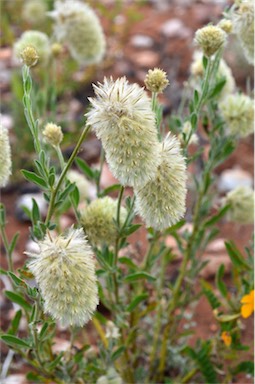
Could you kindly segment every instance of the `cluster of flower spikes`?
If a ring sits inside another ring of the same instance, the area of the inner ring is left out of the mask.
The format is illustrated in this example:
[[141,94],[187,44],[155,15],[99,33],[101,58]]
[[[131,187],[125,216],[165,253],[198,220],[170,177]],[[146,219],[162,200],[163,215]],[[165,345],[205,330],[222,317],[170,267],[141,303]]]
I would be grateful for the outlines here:
[[48,13],[50,17],[54,20],[54,30],[57,40],[65,44],[68,48],[72,57],[80,64],[88,65],[100,62],[104,55],[106,44],[104,34],[98,17],[90,6],[78,0],[66,0],[62,1],[56,1],[54,10]]
[[[87,114],[87,124],[92,127],[98,137],[102,142],[106,155],[106,159],[113,174],[124,185],[133,186],[137,199],[136,210],[145,221],[146,225],[159,229],[164,229],[176,223],[183,215],[185,211],[186,181],[186,171],[185,160],[181,153],[179,142],[173,137],[169,136],[163,143],[159,143],[155,116],[151,106],[151,100],[143,89],[136,84],[129,84],[125,77],[121,77],[114,82],[112,78],[104,80],[103,84],[94,87],[96,97],[89,99],[92,107]],[[155,193],[157,197],[157,204],[155,204]]]
[[33,274],[38,285],[44,301],[44,311],[51,314],[54,320],[59,320],[63,325],[82,326],[89,321],[98,304],[98,295],[97,280],[95,272],[95,265],[91,248],[87,241],[82,228],[78,229],[71,228],[66,236],[61,235],[52,239],[48,233],[43,240],[38,243],[40,249],[39,253],[25,252],[28,256],[34,258],[27,264]]

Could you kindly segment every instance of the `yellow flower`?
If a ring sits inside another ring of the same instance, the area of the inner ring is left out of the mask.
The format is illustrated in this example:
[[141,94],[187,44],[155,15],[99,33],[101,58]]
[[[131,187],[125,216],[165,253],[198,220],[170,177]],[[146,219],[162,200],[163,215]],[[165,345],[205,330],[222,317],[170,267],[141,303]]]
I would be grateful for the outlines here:
[[247,318],[252,315],[252,314],[254,311],[254,290],[253,290],[248,294],[243,296],[241,300],[242,305],[241,310],[241,314],[243,318]]
[[229,347],[230,346],[232,342],[232,338],[230,334],[228,333],[230,332],[225,331],[221,333],[221,338],[226,346],[227,347]]

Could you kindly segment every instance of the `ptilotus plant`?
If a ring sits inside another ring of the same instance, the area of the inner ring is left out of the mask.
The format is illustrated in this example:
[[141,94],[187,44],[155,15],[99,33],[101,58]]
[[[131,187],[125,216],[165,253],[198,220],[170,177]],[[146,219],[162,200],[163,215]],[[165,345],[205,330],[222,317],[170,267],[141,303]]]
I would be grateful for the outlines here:
[[[200,277],[206,264],[203,257],[208,245],[219,234],[218,222],[227,220],[241,226],[253,222],[254,191],[247,187],[239,187],[225,194],[217,192],[215,169],[231,155],[241,139],[251,134],[254,111],[251,94],[238,92],[233,73],[222,57],[234,19],[233,12],[244,12],[250,3],[244,1],[226,11],[222,20],[216,25],[205,26],[195,33],[195,44],[199,50],[193,61],[187,87],[177,111],[172,111],[170,118],[164,120],[158,95],[170,87],[166,72],[159,68],[149,69],[143,85],[129,82],[125,77],[114,79],[110,77],[94,86],[95,97],[89,97],[89,108],[85,110],[84,127],[72,144],[73,151],[67,157],[64,150],[68,122],[61,121],[56,111],[60,98],[52,97],[49,110],[37,107],[40,94],[40,85],[33,68],[45,71],[45,64],[53,65],[51,54],[56,59],[66,45],[75,60],[83,64],[100,61],[105,53],[105,42],[99,21],[93,10],[82,1],[55,1],[51,15],[57,40],[62,42],[51,45],[47,36],[38,31],[28,31],[14,47],[23,62],[22,72],[24,113],[34,148],[33,163],[29,169],[21,169],[24,178],[41,190],[48,205],[46,215],[41,212],[35,199],[25,212],[30,220],[30,233],[33,249],[24,249],[25,266],[14,270],[13,257],[19,234],[9,239],[6,228],[8,224],[4,205],[0,204],[0,232],[9,267],[2,271],[6,285],[5,295],[14,305],[14,316],[7,329],[1,330],[0,338],[11,349],[5,360],[1,379],[5,380],[14,353],[31,368],[26,377],[32,383],[128,384],[135,383],[228,383],[237,381],[239,374],[253,374],[253,365],[247,356],[247,346],[242,343],[242,332],[254,310],[254,296],[252,243],[241,251],[233,241],[225,240],[225,246],[232,266],[226,283],[225,264],[218,268],[214,285]],[[213,335],[202,337],[196,334],[197,343],[191,342],[194,326],[193,316],[198,300],[203,297],[207,299],[217,327]],[[82,159],[80,149],[91,130],[102,143],[99,166],[93,167]],[[0,187],[6,186],[10,175],[10,149],[7,131],[0,126]],[[105,189],[100,182],[105,159],[117,181]],[[55,344],[59,338],[69,339],[66,349],[58,352]],[[50,80],[46,85],[45,95],[51,95],[52,85]]]

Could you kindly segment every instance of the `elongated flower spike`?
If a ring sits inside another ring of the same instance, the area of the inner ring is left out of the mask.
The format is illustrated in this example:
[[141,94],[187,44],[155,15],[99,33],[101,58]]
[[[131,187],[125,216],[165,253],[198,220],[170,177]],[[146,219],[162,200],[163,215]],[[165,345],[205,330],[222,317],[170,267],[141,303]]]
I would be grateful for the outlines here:
[[245,186],[241,186],[236,188],[229,192],[223,200],[224,204],[230,204],[230,208],[227,214],[227,220],[232,221],[242,224],[252,224],[254,221],[254,191],[249,187]]
[[97,279],[95,273],[95,265],[91,248],[89,245],[82,229],[75,229],[71,228],[66,236],[61,235],[53,239],[48,232],[43,240],[38,243],[40,249],[40,253],[24,252],[34,259],[28,263],[28,267],[33,274],[38,285],[44,301],[44,311],[52,316],[55,320],[59,320],[63,325],[82,326],[90,320],[98,304],[98,296]]
[[241,2],[239,7],[237,11],[233,13],[232,17],[233,27],[234,32],[237,36],[240,42],[243,49],[244,54],[246,58],[249,63],[254,65],[254,4],[253,0],[247,0]]
[[[118,232],[114,220],[117,214],[117,201],[107,196],[102,198],[94,200],[91,204],[84,208],[81,212],[81,223],[88,238],[91,244],[95,246],[100,246],[104,244],[109,245],[113,245],[118,235]],[[123,225],[127,215],[127,210],[123,207],[121,207],[120,214],[120,225]]]
[[152,227],[157,230],[163,230],[175,224],[183,217],[186,208],[185,204],[186,196],[186,167],[185,160],[181,153],[180,144],[179,140],[175,137],[169,134],[165,139],[161,146],[160,161],[155,178],[149,181],[145,186],[135,189],[136,203],[136,211],[144,220],[147,227]]
[[219,105],[219,109],[223,118],[225,121],[228,132],[233,135],[243,138],[253,133],[254,131],[254,101],[248,96],[244,94],[237,94],[230,95],[222,101]]
[[8,133],[8,130],[2,126],[1,121],[0,124],[0,187],[4,187],[7,185],[9,178],[11,174],[12,161],[11,160],[11,152]]
[[91,126],[99,139],[101,139],[106,155],[106,159],[113,174],[119,180],[121,184],[132,186],[139,185],[141,186],[154,177],[159,163],[159,151],[160,147],[157,136],[157,131],[155,123],[155,115],[151,108],[151,101],[144,90],[136,84],[129,84],[126,77],[118,78],[115,82],[111,79],[104,78],[104,83],[94,87],[96,98],[88,98],[92,106],[91,110],[86,114],[87,118],[87,124]]
[[54,20],[54,28],[55,34],[58,40],[59,41],[67,46],[71,55],[78,63],[86,65],[97,63],[101,61],[105,53],[106,44],[104,34],[99,20],[93,9],[88,5],[78,0],[55,1],[55,9],[47,14]]

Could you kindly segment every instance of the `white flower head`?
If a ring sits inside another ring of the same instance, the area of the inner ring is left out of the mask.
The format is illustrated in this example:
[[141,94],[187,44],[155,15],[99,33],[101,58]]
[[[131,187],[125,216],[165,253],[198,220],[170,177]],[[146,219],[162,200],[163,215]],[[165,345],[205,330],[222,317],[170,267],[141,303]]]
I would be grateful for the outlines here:
[[47,13],[54,19],[54,29],[57,39],[61,42],[66,44],[73,58],[81,64],[87,65],[97,63],[101,61],[105,53],[106,44],[104,34],[98,17],[90,6],[78,0],[55,1],[55,9],[51,12]]
[[[81,211],[81,223],[88,238],[91,244],[94,245],[101,246],[102,244],[113,245],[118,235],[117,229],[114,221],[117,215],[117,200],[113,199],[106,195],[105,197],[95,200]],[[120,214],[120,224],[123,225],[127,215],[127,210],[123,207],[121,207]]]
[[233,28],[241,44],[246,58],[249,63],[254,65],[254,4],[253,0],[245,0],[240,3],[238,10],[232,14]]
[[80,201],[81,202],[87,201],[86,200],[86,199],[90,198],[95,198],[96,192],[94,186],[84,175],[79,172],[75,170],[72,169],[67,172],[67,178],[71,183],[75,183],[79,191]]
[[229,192],[223,200],[224,204],[230,204],[230,208],[227,213],[227,217],[229,221],[233,221],[242,224],[252,224],[254,221],[254,191],[250,187],[244,186],[239,186]]
[[217,26],[209,25],[197,30],[195,34],[195,43],[200,46],[205,56],[209,57],[215,54],[219,49],[225,45],[226,41],[227,34],[220,28]]
[[20,58],[23,51],[28,47],[33,47],[36,51],[38,54],[38,63],[44,65],[45,67],[48,63],[51,52],[49,40],[48,36],[44,33],[39,31],[34,30],[30,30],[24,32],[19,39],[15,42],[14,47],[14,53],[15,57]]
[[9,139],[8,130],[4,127],[2,125],[0,121],[0,187],[4,187],[8,184],[9,178],[12,172],[11,171],[12,165],[11,156],[11,152]]
[[136,203],[136,211],[144,220],[147,227],[152,227],[158,230],[163,230],[177,223],[184,215],[186,208],[185,199],[186,201],[186,179],[187,177],[185,160],[181,153],[180,143],[177,138],[168,134],[161,146],[160,161],[155,178],[150,181],[143,187],[135,189]]
[[45,19],[46,17],[47,5],[45,1],[43,0],[27,0],[24,4],[22,11],[22,16],[25,21],[29,23],[34,25],[42,23]]
[[230,134],[240,137],[246,137],[254,132],[254,101],[248,96],[244,94],[238,94],[236,93],[226,98],[219,104],[219,108],[223,118],[226,122],[227,128]]
[[98,304],[98,296],[97,279],[95,273],[95,264],[91,248],[89,245],[82,229],[75,229],[71,228],[66,236],[62,235],[52,239],[48,232],[43,240],[38,243],[40,249],[39,253],[24,252],[34,259],[28,263],[28,267],[34,275],[35,279],[38,284],[41,293],[44,300],[44,308],[45,312],[50,314],[55,320],[59,320],[64,325],[73,325],[82,326],[90,320]]
[[42,132],[45,139],[50,145],[55,146],[53,147],[59,146],[63,139],[63,135],[61,126],[59,126],[51,122],[52,123],[47,123],[45,127],[44,128],[43,132]]
[[96,98],[88,98],[92,106],[91,110],[86,114],[87,118],[87,124],[91,126],[99,139],[101,139],[106,155],[106,159],[113,174],[123,185],[135,186],[136,184],[143,185],[149,180],[154,177],[159,163],[159,145],[157,137],[157,131],[155,123],[155,115],[151,108],[151,101],[144,90],[136,84],[129,84],[125,77],[117,79],[114,83],[112,78],[108,79],[104,78],[104,83],[94,87]]

